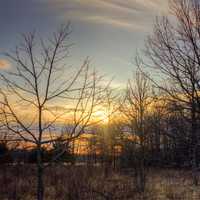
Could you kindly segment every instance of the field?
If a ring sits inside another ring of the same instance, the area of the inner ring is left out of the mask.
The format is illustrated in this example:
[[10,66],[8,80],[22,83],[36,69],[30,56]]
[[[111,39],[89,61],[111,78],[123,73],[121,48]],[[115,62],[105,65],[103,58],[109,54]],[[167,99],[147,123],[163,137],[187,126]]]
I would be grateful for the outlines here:
[[[146,191],[143,193],[138,193],[134,185],[134,180],[131,169],[119,171],[110,171],[108,176],[106,178],[101,167],[83,166],[54,166],[47,169],[45,173],[45,200],[104,200],[102,199],[111,200],[189,200],[195,200],[200,199],[200,188],[192,185],[191,176],[190,171],[169,169],[148,169],[148,181]],[[32,200],[36,199],[35,195],[36,187],[36,171],[33,165],[10,166],[2,165],[0,171],[0,200]]]

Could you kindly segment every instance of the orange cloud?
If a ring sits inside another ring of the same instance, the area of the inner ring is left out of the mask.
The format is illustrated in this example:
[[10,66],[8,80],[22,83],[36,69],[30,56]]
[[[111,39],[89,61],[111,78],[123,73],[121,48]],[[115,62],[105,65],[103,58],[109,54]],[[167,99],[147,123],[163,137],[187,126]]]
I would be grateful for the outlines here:
[[2,59],[0,59],[0,69],[6,69],[10,67],[10,63],[6,60]]

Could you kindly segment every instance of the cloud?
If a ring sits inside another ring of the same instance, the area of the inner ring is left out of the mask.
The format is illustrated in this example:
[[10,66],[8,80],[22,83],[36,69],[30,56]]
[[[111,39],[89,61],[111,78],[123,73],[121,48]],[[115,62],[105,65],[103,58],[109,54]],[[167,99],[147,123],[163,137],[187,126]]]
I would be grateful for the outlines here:
[[144,12],[149,11],[147,12],[160,11],[166,11],[167,1],[165,0],[128,0],[124,1],[118,0],[86,0],[84,1],[80,0],[76,1],[78,2],[86,5],[89,4],[93,4],[94,7],[111,8],[113,11],[113,9],[121,11],[132,12]]
[[92,24],[105,25],[109,25],[114,27],[114,28],[139,30],[144,31],[149,30],[152,25],[153,18],[157,15],[166,14],[167,10],[167,0],[128,0],[124,1],[120,0],[50,0],[52,3],[55,9],[58,9],[60,16],[66,19],[74,20],[78,21]]
[[110,18],[112,17],[102,16],[90,16],[86,17],[81,19],[81,20],[94,23],[99,24],[106,25],[110,25],[115,27],[119,27],[132,30],[144,30],[145,28],[145,27],[139,24],[132,23],[130,22],[125,21],[127,20],[115,19]]
[[0,59],[0,69],[6,69],[10,67],[11,65],[8,61],[4,59]]

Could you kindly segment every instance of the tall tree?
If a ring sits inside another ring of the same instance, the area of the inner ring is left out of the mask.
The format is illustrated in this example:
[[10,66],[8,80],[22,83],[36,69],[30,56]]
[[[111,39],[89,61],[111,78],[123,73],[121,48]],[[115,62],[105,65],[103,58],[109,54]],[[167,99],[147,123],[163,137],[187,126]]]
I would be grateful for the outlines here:
[[160,77],[165,78],[165,84],[161,84],[155,83],[168,94],[169,100],[176,104],[176,107],[182,110],[185,118],[187,116],[187,121],[190,128],[190,133],[191,161],[192,163],[194,182],[196,186],[198,184],[197,173],[198,163],[197,154],[199,142],[199,126],[200,96],[199,90],[200,88],[200,28],[199,24],[200,20],[200,2],[195,0],[170,0],[170,10],[173,17],[170,20],[168,16],[161,19],[157,19],[154,29],[153,35],[148,37],[146,53],[152,62],[150,66],[160,74]]
[[138,190],[142,192],[143,192],[145,188],[146,177],[145,166],[145,159],[146,161],[145,151],[147,138],[146,121],[148,114],[149,110],[149,106],[151,102],[151,93],[149,81],[143,73],[138,70],[137,70],[132,80],[129,80],[128,83],[125,100],[122,105],[121,107],[121,111],[122,111],[126,118],[127,124],[132,135],[131,141],[132,140],[136,145],[136,149],[135,150],[139,153],[131,156],[135,156],[135,163],[134,161],[136,184],[137,182]]
[[68,143],[83,133],[85,128],[90,124],[93,113],[102,100],[105,87],[99,85],[103,77],[97,76],[96,72],[89,69],[89,62],[87,58],[81,67],[77,67],[67,66],[66,59],[69,55],[69,49],[71,45],[69,38],[71,31],[70,24],[63,26],[48,39],[36,40],[36,34],[34,33],[23,35],[23,39],[19,46],[16,47],[14,51],[10,53],[5,53],[12,63],[12,68],[0,74],[2,84],[1,93],[1,112],[3,123],[11,133],[15,135],[15,140],[17,140],[35,145],[37,150],[37,199],[40,200],[44,199],[44,187],[43,176],[45,167],[42,156],[42,149],[47,145],[51,145],[58,140],[63,142],[63,149],[51,159],[55,162],[66,150]]

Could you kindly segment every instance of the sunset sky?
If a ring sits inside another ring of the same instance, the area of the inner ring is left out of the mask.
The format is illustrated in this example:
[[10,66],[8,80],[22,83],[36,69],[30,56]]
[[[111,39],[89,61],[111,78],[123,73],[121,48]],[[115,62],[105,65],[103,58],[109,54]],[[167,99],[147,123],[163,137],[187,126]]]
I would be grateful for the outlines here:
[[[114,83],[117,87],[125,83],[130,76],[130,72],[134,69],[133,61],[136,50],[143,48],[146,36],[151,33],[155,16],[166,14],[168,9],[167,0],[0,0],[0,25],[1,29],[0,46],[0,51],[3,52],[12,49],[20,40],[20,34],[36,30],[40,35],[45,36],[51,34],[61,24],[70,21],[72,26],[71,42],[76,43],[71,49],[70,57],[67,61],[71,64],[78,65],[83,61],[85,57],[89,56],[92,64],[95,67],[101,72],[108,75],[108,77],[115,77]],[[10,65],[1,55],[0,60],[0,67],[4,68]]]

